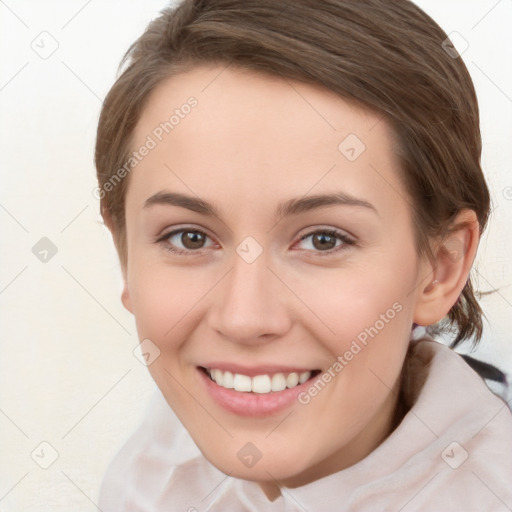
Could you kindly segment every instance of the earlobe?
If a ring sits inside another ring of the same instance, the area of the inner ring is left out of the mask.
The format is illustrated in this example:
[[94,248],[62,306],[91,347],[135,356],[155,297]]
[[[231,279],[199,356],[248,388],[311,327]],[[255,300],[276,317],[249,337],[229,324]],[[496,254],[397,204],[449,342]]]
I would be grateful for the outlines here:
[[462,210],[456,217],[446,235],[437,245],[434,260],[431,264],[427,279],[423,280],[420,286],[414,313],[414,322],[423,326],[435,324],[445,317],[456,302],[466,285],[477,250],[479,241],[479,225],[474,210]]
[[114,227],[114,223],[110,214],[106,208],[102,208],[102,215],[105,225],[111,233],[114,243],[117,252],[120,259],[122,269],[123,279],[123,290],[121,296],[121,301],[123,305],[129,312],[133,314],[132,305],[127,283],[127,274],[126,261],[123,257],[122,250],[119,245],[119,241]]
[[133,314],[131,300],[128,288],[125,277],[124,283],[124,287],[121,296],[121,300],[123,305],[129,312]]

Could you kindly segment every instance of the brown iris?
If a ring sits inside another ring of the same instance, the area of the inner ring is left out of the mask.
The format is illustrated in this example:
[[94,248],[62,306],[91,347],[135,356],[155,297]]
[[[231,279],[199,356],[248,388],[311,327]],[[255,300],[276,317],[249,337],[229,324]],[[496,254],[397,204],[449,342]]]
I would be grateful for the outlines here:
[[336,244],[336,237],[326,233],[317,233],[312,235],[312,239],[313,245],[316,249],[322,250],[326,250],[334,248]]
[[181,241],[184,247],[188,249],[197,249],[202,248],[205,242],[205,235],[199,232],[195,231],[185,231],[181,236]]

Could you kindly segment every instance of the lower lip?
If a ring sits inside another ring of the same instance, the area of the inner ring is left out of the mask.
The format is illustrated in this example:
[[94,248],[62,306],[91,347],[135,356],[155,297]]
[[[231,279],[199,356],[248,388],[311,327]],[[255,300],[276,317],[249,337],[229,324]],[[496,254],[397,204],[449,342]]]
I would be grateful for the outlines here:
[[264,394],[260,394],[251,392],[238,392],[232,389],[227,389],[215,383],[202,369],[198,368],[197,370],[210,395],[214,401],[228,411],[241,416],[256,417],[268,416],[279,413],[287,409],[297,401],[297,396],[306,388],[311,384],[309,380],[293,388],[277,392],[272,392]]

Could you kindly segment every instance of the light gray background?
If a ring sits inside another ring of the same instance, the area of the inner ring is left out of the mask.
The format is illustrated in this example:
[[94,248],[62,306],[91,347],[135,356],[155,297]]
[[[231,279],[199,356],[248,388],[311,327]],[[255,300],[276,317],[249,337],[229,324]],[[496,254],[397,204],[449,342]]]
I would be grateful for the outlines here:
[[[138,341],[133,319],[120,304],[121,279],[119,266],[109,235],[100,222],[98,203],[92,193],[95,184],[93,158],[95,131],[101,102],[114,79],[121,55],[166,2],[159,0],[129,2],[118,0],[29,1],[0,0],[0,167],[1,171],[0,210],[2,261],[0,272],[1,355],[0,360],[0,511],[95,511],[100,480],[112,456],[138,423],[155,388],[146,369],[132,353]],[[493,216],[478,255],[479,286],[483,290],[499,287],[499,292],[481,300],[489,320],[478,356],[512,370],[512,345],[508,331],[512,314],[512,222],[512,31],[512,0],[423,0],[416,2],[437,20],[447,33],[458,32],[455,41],[462,53],[476,84],[481,106],[484,147],[483,164],[493,196]],[[45,236],[57,247],[57,254],[42,263],[31,250]]]

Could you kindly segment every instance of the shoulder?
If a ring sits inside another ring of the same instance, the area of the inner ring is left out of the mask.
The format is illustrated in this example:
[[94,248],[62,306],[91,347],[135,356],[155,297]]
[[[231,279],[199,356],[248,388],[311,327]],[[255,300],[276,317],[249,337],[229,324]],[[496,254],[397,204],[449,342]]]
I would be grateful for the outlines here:
[[445,506],[444,510],[504,510],[504,504],[512,505],[512,413],[507,402],[492,392],[484,380],[502,379],[500,371],[491,366],[458,354],[450,348],[430,339],[416,342],[411,351],[407,369],[419,372],[415,375],[408,374],[408,382],[412,387],[410,414],[429,431],[430,441],[419,447],[415,458],[425,465],[424,477],[429,476],[428,485],[418,498],[430,510],[436,509],[434,505]]
[[482,379],[463,358],[451,349],[431,339],[423,339],[412,343],[404,364],[402,391],[407,411],[401,422],[381,444],[364,459],[346,469],[294,490],[294,496],[307,510],[334,509],[343,503],[344,510],[357,510],[361,512],[372,512],[376,510],[427,511],[502,511],[512,508],[512,414],[505,402],[491,392]]
[[491,364],[466,354],[460,354],[448,346],[429,337],[425,337],[412,341],[404,366],[404,387],[409,387],[415,396],[420,391],[424,392],[423,385],[428,382],[427,390],[438,389],[445,385],[447,393],[468,391],[468,387],[480,397],[486,401],[499,403],[492,398],[492,394],[503,402],[506,407],[511,408],[511,389],[508,376],[503,370]]
[[179,420],[168,405],[159,390],[157,390],[141,423],[137,429],[119,450],[111,462],[104,476],[100,490],[99,507],[103,512],[117,512],[121,510],[148,510],[150,501],[164,488],[173,469],[197,457],[201,453]]

